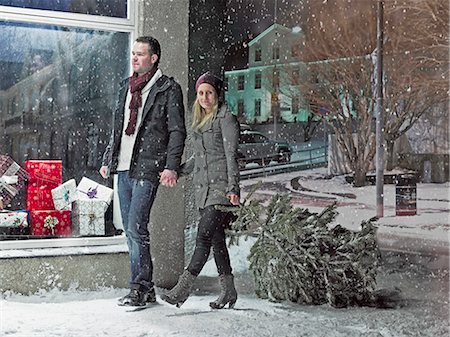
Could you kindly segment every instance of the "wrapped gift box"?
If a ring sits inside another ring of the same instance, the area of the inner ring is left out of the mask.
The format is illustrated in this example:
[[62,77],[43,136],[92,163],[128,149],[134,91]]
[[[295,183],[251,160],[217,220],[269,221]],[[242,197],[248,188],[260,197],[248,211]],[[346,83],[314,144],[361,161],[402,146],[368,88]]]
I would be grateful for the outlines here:
[[84,176],[78,185],[77,188],[78,193],[77,200],[99,200],[104,201],[104,208],[103,212],[107,212],[106,211],[112,199],[113,195],[113,189],[100,184]]
[[2,199],[2,207],[6,207],[11,201],[15,197],[19,190],[25,188],[26,183],[29,178],[29,175],[26,170],[22,168],[8,156],[4,155],[0,155],[0,199]]
[[71,236],[72,231],[71,228],[71,211],[65,210],[60,211],[60,210],[34,210],[29,212],[30,218],[30,231],[31,235],[40,236]]
[[105,218],[104,220],[105,208],[107,206],[106,202],[101,200],[76,200],[73,205],[72,220],[73,230],[73,234],[81,236],[100,235],[105,235]]
[[52,196],[51,190],[47,188],[43,187],[38,187],[28,186],[27,191],[26,206],[28,210],[54,210],[55,208]]
[[27,217],[28,215],[26,211],[0,211],[0,235],[24,235],[29,234],[29,230]]
[[25,163],[25,168],[29,175],[28,187],[40,188],[45,189],[50,191],[55,188],[62,184],[62,160],[26,160]]
[[75,179],[70,179],[61,185],[51,190],[55,210],[72,210],[72,202],[75,201],[77,195],[76,184]]

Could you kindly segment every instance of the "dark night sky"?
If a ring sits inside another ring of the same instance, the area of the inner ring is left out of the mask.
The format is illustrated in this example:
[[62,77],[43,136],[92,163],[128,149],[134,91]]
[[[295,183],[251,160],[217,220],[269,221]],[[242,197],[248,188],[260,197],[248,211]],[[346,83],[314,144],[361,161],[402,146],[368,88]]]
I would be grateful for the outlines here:
[[[228,38],[226,42],[228,46],[228,53],[226,63],[226,70],[238,69],[246,67],[247,61],[247,43],[274,23],[274,12],[276,0],[228,0],[227,24]],[[278,23],[290,28],[295,26],[299,26],[306,14],[304,9],[302,0],[277,0],[277,23]]]

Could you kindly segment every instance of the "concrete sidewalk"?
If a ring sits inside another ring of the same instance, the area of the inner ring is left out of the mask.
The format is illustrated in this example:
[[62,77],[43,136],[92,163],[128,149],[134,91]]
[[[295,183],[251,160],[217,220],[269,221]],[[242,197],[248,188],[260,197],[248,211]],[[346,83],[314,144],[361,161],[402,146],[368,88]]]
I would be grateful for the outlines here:
[[[437,268],[449,268],[450,242],[450,208],[449,183],[442,184],[417,184],[417,215],[411,216],[396,216],[395,207],[395,185],[384,185],[384,217],[377,221],[379,228],[377,234],[379,244],[381,251],[396,252],[429,257],[431,265]],[[344,176],[328,178],[324,167],[310,170],[288,173],[265,177],[254,178],[242,182],[244,198],[259,181],[262,185],[253,195],[259,199],[268,200],[277,193],[289,193],[295,206],[306,208],[318,213],[324,208],[336,202],[338,214],[336,222],[350,229],[358,230],[361,222],[376,216],[376,193],[375,186],[355,187],[345,182]]]

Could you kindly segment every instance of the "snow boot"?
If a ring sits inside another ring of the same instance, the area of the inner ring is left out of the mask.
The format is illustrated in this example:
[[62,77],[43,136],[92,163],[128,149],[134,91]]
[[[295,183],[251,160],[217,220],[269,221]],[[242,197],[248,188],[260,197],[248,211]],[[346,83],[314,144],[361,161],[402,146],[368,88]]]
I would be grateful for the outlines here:
[[218,276],[221,289],[221,292],[218,298],[213,302],[209,303],[210,307],[214,309],[223,309],[228,303],[229,308],[233,308],[237,300],[237,294],[234,283],[234,277],[232,274],[228,275],[222,274]]
[[171,304],[175,305],[179,307],[186,301],[189,296],[192,287],[197,276],[192,275],[188,270],[185,270],[179,279],[177,283],[171,290],[166,293],[161,295],[161,299]]
[[131,289],[129,294],[119,299],[118,304],[120,306],[142,306],[146,305],[150,303],[155,303],[156,301],[156,297],[154,288],[149,289],[151,290],[145,292],[137,289]]

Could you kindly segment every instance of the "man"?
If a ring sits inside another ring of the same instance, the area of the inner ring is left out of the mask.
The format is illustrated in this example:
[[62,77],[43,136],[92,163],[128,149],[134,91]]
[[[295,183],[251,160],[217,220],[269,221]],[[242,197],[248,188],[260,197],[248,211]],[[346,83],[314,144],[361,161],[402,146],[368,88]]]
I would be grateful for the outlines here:
[[118,174],[118,191],[121,214],[128,245],[131,269],[130,292],[119,300],[119,305],[140,306],[157,301],[152,278],[153,267],[150,252],[150,243],[148,227],[151,209],[159,183],[171,187],[175,186],[186,136],[183,99],[181,88],[175,80],[164,75],[158,67],[161,53],[159,41],[152,37],[143,36],[136,39],[132,51],[133,76],[125,80],[121,84],[114,114],[113,129],[109,144],[104,153],[102,166],[99,171],[103,178],[108,178],[109,172]]

